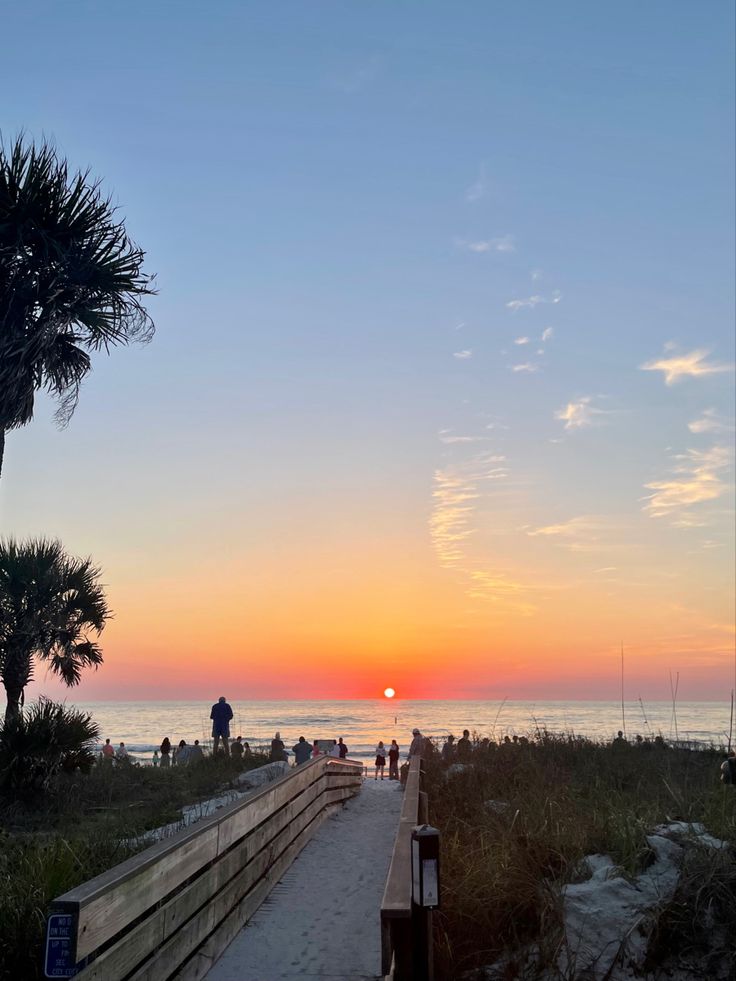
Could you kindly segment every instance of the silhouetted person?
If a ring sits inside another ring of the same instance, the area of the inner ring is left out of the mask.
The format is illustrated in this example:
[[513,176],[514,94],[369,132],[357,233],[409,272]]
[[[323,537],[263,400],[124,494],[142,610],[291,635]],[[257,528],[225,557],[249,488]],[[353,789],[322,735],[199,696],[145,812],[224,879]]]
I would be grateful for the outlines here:
[[736,750],[732,750],[726,760],[721,765],[721,779],[723,783],[736,787]]
[[389,765],[389,780],[398,780],[399,778],[398,766],[400,749],[395,739],[392,741],[388,751]]
[[375,771],[375,778],[377,781],[380,771],[380,779],[384,780],[384,769],[386,761],[386,750],[383,741],[380,740],[376,748]]
[[408,757],[418,756],[423,756],[425,748],[425,740],[418,728],[414,728],[412,731],[413,738],[409,748]]
[[341,759],[345,759],[348,755],[349,751],[347,745],[343,741],[343,737],[339,737],[338,741],[339,751],[339,755]]
[[171,766],[171,744],[168,737],[164,737],[160,749],[161,756],[160,761],[160,768],[166,768]]
[[189,749],[189,763],[194,763],[204,759],[204,754],[198,740],[195,740],[193,745]]
[[230,720],[234,717],[232,709],[226,700],[225,696],[221,696],[218,701],[212,707],[210,717],[213,723],[212,731],[213,741],[213,756],[217,753],[219,742],[222,741],[224,751],[225,755],[229,755]]
[[454,757],[455,751],[455,737],[451,733],[448,737],[442,749],[442,760],[446,763],[451,763]]
[[472,753],[472,745],[470,739],[470,730],[464,729],[462,738],[457,743],[457,757],[458,761],[467,761],[470,757]]
[[238,736],[235,741],[231,744],[230,749],[231,756],[239,762],[242,758],[244,749],[242,741],[242,736]]
[[280,732],[276,731],[274,739],[271,741],[270,762],[282,761],[286,759],[284,750],[286,749],[280,736]]
[[293,747],[293,752],[297,766],[307,762],[310,758],[312,752],[312,748],[309,743],[305,740],[304,736],[300,736],[298,742]]

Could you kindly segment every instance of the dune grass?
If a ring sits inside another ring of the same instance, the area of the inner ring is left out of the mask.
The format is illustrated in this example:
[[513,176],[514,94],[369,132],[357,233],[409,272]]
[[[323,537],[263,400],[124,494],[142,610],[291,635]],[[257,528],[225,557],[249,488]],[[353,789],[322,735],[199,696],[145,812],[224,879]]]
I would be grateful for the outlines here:
[[[470,760],[473,766],[450,776],[437,756],[428,762],[427,779],[431,822],[442,830],[442,910],[435,919],[437,981],[454,981],[466,973],[532,943],[540,945],[543,961],[553,964],[561,937],[561,906],[558,886],[579,876],[584,855],[608,853],[626,874],[636,875],[651,859],[645,836],[658,824],[672,820],[704,823],[710,833],[736,845],[736,791],[719,783],[718,768],[724,754],[714,751],[691,751],[647,743],[641,746],[599,744],[573,736],[555,736],[541,732],[517,743],[484,746],[477,741]],[[671,923],[662,919],[662,944],[680,927],[682,937],[697,946],[697,931],[707,922],[736,922],[736,869],[732,853],[727,863],[702,856],[700,867],[683,874],[682,885],[669,912]],[[736,940],[730,938],[731,956],[736,956]]]
[[191,766],[162,769],[130,766],[97,766],[88,774],[60,774],[45,794],[0,795],[0,981],[30,981],[43,977],[41,959],[49,903],[59,895],[115,865],[146,846],[134,843],[142,832],[180,819],[182,805],[200,802],[228,784],[241,772],[267,763],[267,757],[256,753],[239,762],[223,756],[207,758]]

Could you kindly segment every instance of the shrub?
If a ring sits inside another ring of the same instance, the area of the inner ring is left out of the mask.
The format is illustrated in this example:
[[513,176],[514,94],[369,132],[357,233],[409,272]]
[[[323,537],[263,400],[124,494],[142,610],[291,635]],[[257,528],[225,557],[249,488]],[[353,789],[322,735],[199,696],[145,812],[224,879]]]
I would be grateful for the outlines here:
[[90,716],[61,704],[42,698],[21,713],[8,719],[0,729],[0,790],[17,792],[47,790],[59,771],[89,771],[94,761],[93,745],[99,737],[99,729]]

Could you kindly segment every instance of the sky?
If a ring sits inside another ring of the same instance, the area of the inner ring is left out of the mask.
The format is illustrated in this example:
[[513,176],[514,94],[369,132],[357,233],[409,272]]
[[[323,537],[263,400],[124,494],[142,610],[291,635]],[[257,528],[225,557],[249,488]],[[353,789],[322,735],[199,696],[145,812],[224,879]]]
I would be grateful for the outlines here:
[[[374,697],[388,685],[407,698],[618,698],[624,644],[626,697],[669,698],[671,676],[685,699],[728,699],[734,684],[734,11],[729,2],[516,3],[379,2],[42,2],[30,0],[4,9],[6,47],[0,67],[0,130],[6,142],[19,133],[52,139],[72,165],[91,169],[112,195],[160,290],[149,306],[158,331],[152,343],[97,357],[68,428],[55,427],[52,406],[40,397],[33,423],[9,435],[0,490],[0,533],[57,536],[72,554],[94,556],[115,614],[102,636],[105,666],[85,676],[75,699]],[[63,692],[41,669],[29,694]]]

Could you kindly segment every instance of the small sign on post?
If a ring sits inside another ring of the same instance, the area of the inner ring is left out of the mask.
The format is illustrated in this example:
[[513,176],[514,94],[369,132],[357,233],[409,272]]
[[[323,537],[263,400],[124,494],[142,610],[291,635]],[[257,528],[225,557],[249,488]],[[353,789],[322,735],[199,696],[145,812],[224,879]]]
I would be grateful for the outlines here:
[[412,978],[416,981],[434,981],[433,957],[432,911],[439,907],[440,886],[439,853],[440,831],[425,824],[416,827],[412,833],[411,847],[412,897]]
[[74,926],[74,915],[53,913],[48,916],[47,925],[44,970],[46,978],[71,978],[79,972],[74,960],[75,950]]
[[415,905],[425,908],[434,909],[439,907],[439,849],[440,833],[437,829],[425,824],[415,828],[412,834],[412,898]]

